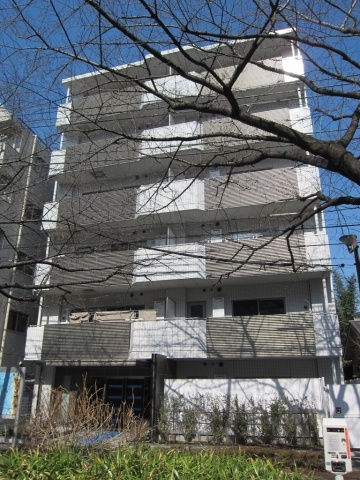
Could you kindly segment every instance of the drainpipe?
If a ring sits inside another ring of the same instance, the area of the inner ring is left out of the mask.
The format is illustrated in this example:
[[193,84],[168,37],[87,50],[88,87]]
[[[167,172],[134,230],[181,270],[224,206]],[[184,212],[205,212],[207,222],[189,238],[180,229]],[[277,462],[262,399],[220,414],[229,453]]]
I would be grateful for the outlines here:
[[152,370],[151,394],[151,408],[150,421],[151,437],[151,441],[155,443],[156,437],[156,398],[157,390],[156,386],[157,380],[157,358],[156,354],[152,354],[151,360]]

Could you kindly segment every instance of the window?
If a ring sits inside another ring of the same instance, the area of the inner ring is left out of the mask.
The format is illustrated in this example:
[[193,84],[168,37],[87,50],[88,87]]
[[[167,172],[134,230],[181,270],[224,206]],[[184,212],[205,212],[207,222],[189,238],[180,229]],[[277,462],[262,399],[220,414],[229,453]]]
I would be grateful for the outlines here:
[[209,177],[211,178],[215,178],[220,176],[220,170],[218,169],[213,169],[209,170]]
[[81,246],[76,249],[76,253],[80,255],[82,254],[86,254],[93,253],[95,251],[95,247],[93,246]]
[[28,324],[29,315],[14,310],[10,310],[8,321],[7,329],[21,333],[25,333],[27,328]]
[[0,198],[10,203],[12,199],[12,198],[11,194],[9,190],[10,189],[11,179],[7,175],[1,174],[0,177]]
[[40,178],[45,179],[47,178],[48,169],[46,161],[42,158],[38,156],[35,156],[33,160],[33,169],[35,173],[39,175]]
[[243,300],[233,301],[233,316],[247,316],[262,315],[266,315],[285,314],[285,303],[283,298],[274,298],[272,299],[261,299]]
[[[31,263],[27,264],[25,263],[22,265],[17,266],[17,271],[27,275],[32,276],[34,275],[35,267],[35,263]],[[19,252],[18,255],[18,262],[34,262],[34,259],[23,252]]]
[[190,302],[187,304],[188,314],[188,318],[205,318],[206,304],[206,302]]
[[12,138],[12,142],[11,145],[15,150],[19,151],[21,147],[22,141],[21,134],[17,134]]
[[27,203],[25,208],[24,217],[25,220],[41,220],[42,218],[42,209],[31,203]]

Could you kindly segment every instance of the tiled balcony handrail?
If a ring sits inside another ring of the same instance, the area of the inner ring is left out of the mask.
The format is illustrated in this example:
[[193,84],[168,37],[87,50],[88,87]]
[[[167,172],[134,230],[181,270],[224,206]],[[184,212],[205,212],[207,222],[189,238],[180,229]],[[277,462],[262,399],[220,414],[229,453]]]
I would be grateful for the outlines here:
[[[145,82],[145,85],[166,96],[173,98],[177,98],[187,96],[198,96],[201,90],[201,86],[190,80],[184,78],[179,75],[173,75],[164,77]],[[160,101],[159,97],[151,93],[146,92],[142,94],[141,101],[141,105],[144,106],[151,103]]]
[[56,126],[59,127],[63,126],[68,125],[70,124],[70,120],[72,109],[72,104],[71,102],[67,102],[67,103],[60,105],[58,108],[56,120]]
[[183,244],[179,245],[170,245],[166,246],[161,249],[153,249],[141,248],[136,251],[134,257],[134,264],[133,283],[152,280],[153,281],[193,278],[205,278],[205,246],[198,244]]
[[136,211],[136,215],[142,215],[156,212],[161,213],[177,211],[181,211],[195,209],[204,210],[205,206],[204,191],[204,181],[191,179],[173,181],[166,184],[145,185],[139,188],[137,192]]
[[[141,143],[140,148],[140,154],[145,155],[157,155],[185,149],[204,149],[204,142],[200,139],[193,139],[193,137],[201,136],[203,129],[202,124],[195,121],[184,123],[166,126],[145,130],[141,133],[144,139]],[[181,138],[181,140],[173,139],[175,138]]]

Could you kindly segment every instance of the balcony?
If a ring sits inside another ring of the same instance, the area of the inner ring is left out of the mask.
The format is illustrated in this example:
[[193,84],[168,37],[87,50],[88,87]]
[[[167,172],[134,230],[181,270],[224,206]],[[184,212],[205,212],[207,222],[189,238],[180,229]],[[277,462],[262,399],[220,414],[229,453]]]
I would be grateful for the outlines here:
[[[145,139],[141,142],[139,151],[141,155],[147,155],[151,156],[164,154],[173,153],[179,150],[192,149],[202,150],[204,147],[204,142],[200,139],[191,139],[194,137],[202,135],[202,124],[195,121],[150,129],[142,131],[143,138]],[[180,139],[172,139],[175,137]]]
[[[166,77],[160,78],[145,82],[145,85],[157,91],[161,94],[174,99],[184,97],[197,96],[200,94],[201,86],[178,75],[174,75]],[[148,104],[161,101],[157,96],[151,93],[146,92],[141,95],[141,105],[142,107]]]
[[267,205],[274,202],[287,202],[290,200],[295,200],[299,192],[296,169],[292,168],[283,168],[267,170],[232,174],[229,182],[229,176],[221,176],[205,180],[205,209],[226,208],[250,207],[258,205]]
[[42,361],[49,364],[60,365],[79,365],[112,364],[143,359],[150,359],[153,353],[163,354],[170,358],[227,358],[235,359],[256,358],[315,357],[317,353],[314,331],[314,319],[311,313],[295,314],[290,313],[281,315],[268,315],[198,319],[190,318],[176,318],[161,320],[119,319],[106,322],[92,322],[68,324],[52,324],[28,328],[25,352],[25,361]]
[[72,124],[94,124],[98,125],[113,121],[117,119],[124,119],[130,114],[134,113],[139,110],[140,104],[141,94],[138,87],[134,84],[122,90],[105,90],[99,93],[81,95],[73,97],[73,113],[71,119]]
[[236,241],[229,238],[224,241],[215,243],[208,243],[205,248],[206,262],[206,274],[207,278],[219,278],[219,276],[223,276],[227,278],[244,277],[251,277],[271,275],[275,275],[294,274],[294,269],[298,272],[308,271],[307,259],[304,235],[298,234],[294,234],[290,239],[291,255],[285,238],[260,237],[256,238],[240,239]]
[[57,257],[53,259],[51,271],[47,273],[47,286],[67,285],[73,290],[83,290],[85,284],[90,288],[94,286],[107,288],[112,287],[119,287],[129,284],[129,275],[131,275],[133,266],[133,251],[129,250],[123,251],[114,251],[98,252],[79,254],[70,254]]
[[97,224],[99,225],[109,222],[118,222],[135,218],[136,204],[136,188],[124,188],[119,190],[91,193],[77,197],[65,197],[58,202],[58,226],[81,225]]
[[74,171],[83,171],[88,170],[92,172],[96,169],[110,166],[115,167],[138,159],[139,156],[136,141],[126,140],[120,137],[84,143],[68,147],[67,149],[53,151],[51,158],[50,175],[54,175],[64,173],[70,173]]
[[32,327],[28,328],[24,359],[34,361],[42,361],[49,364],[60,365],[87,365],[103,363],[109,364],[116,363],[123,363],[128,357],[130,338],[130,322],[125,322],[73,324],[56,324]]
[[162,251],[143,248],[136,250],[134,257],[133,283],[186,279],[201,279],[206,278],[205,271],[205,261],[204,257],[205,251],[205,246],[197,244],[183,244],[181,245],[175,245],[163,246]]
[[313,323],[313,314],[303,314],[263,315],[247,317],[208,318],[207,323],[207,350],[209,358],[247,358],[270,357],[291,357],[316,356],[316,348]]
[[137,190],[136,210],[136,216],[158,213],[164,213],[191,210],[204,210],[204,182],[198,180],[191,179],[187,180],[182,180],[172,181],[168,183],[149,186],[144,185]]

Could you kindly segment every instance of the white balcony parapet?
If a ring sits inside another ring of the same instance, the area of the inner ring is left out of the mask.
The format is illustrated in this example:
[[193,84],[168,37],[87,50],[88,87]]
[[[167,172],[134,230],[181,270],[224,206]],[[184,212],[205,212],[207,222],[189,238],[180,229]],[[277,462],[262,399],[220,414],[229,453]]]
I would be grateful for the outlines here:
[[309,134],[313,134],[313,126],[312,124],[310,108],[306,106],[302,106],[304,107],[290,108],[289,107],[290,126],[294,129],[302,133]]
[[72,110],[72,104],[73,103],[69,102],[59,106],[58,108],[56,120],[56,125],[57,127],[70,124],[70,118]]
[[[290,73],[288,74],[304,75],[304,64],[303,59],[301,55],[295,55],[297,56],[284,57],[283,60],[283,69],[284,71]],[[292,82],[297,81],[297,78],[291,75],[284,74],[284,81],[287,82]]]
[[[157,91],[161,94],[171,98],[177,98],[187,96],[195,96],[199,95],[202,86],[179,75],[173,75],[167,77],[159,78],[145,82],[145,85]],[[160,98],[151,93],[146,92],[142,94],[141,102],[141,106],[155,102],[160,101]],[[191,72],[194,76],[195,72]]]
[[64,169],[65,162],[65,158],[66,150],[54,150],[51,155],[50,165],[49,172],[49,176],[53,176],[60,173],[63,173]]
[[313,305],[313,314],[314,330],[316,349],[316,354],[318,357],[325,356],[335,356],[333,357],[341,356],[342,350],[341,345],[340,332],[337,313],[332,313],[324,314],[322,310],[322,305],[318,305],[317,308]]
[[315,194],[321,190],[321,186],[320,181],[318,170],[316,167],[308,165],[300,165],[296,170],[297,174],[297,178],[299,191],[299,196],[304,197],[310,195]]
[[134,262],[133,283],[153,281],[174,280],[194,278],[206,279],[205,252],[205,246],[197,244],[184,244],[180,245],[174,245],[164,246],[161,251],[143,248],[136,250],[134,257]]
[[305,241],[307,264],[313,269],[324,270],[323,265],[331,265],[331,260],[328,236],[326,233],[305,233],[304,237]]
[[[160,155],[158,154],[173,152],[177,150],[192,149],[190,148],[203,149],[205,145],[201,139],[192,140],[193,136],[198,136],[202,134],[202,124],[195,121],[185,123],[177,124],[145,130],[142,132],[143,140],[140,145],[140,154],[145,155]],[[175,140],[174,137],[181,137],[183,140]]]
[[57,226],[58,215],[59,209],[59,202],[47,202],[49,203],[45,203],[43,211],[42,222],[42,227],[44,231],[55,229]]
[[13,118],[13,117],[10,112],[1,105],[0,106],[0,122],[8,122],[12,120]]
[[151,358],[152,354],[156,353],[164,355],[169,358],[207,358],[206,341],[206,320],[196,319],[175,318],[174,319],[151,321],[134,321],[131,326],[130,359],[146,359]]
[[26,340],[24,360],[35,361],[40,361],[41,359],[42,348],[43,342],[44,332],[45,326],[30,326],[27,331],[27,336]]
[[50,281],[50,277],[51,265],[49,264],[43,264],[38,263],[36,266],[34,278],[34,288],[36,289],[37,286],[43,286],[48,285]]
[[205,210],[204,189],[204,181],[189,179],[187,180],[179,180],[170,182],[165,184],[158,184],[150,186],[143,186],[139,188],[137,192],[136,213],[137,216],[153,213],[164,213],[169,212],[190,210],[194,209]]

